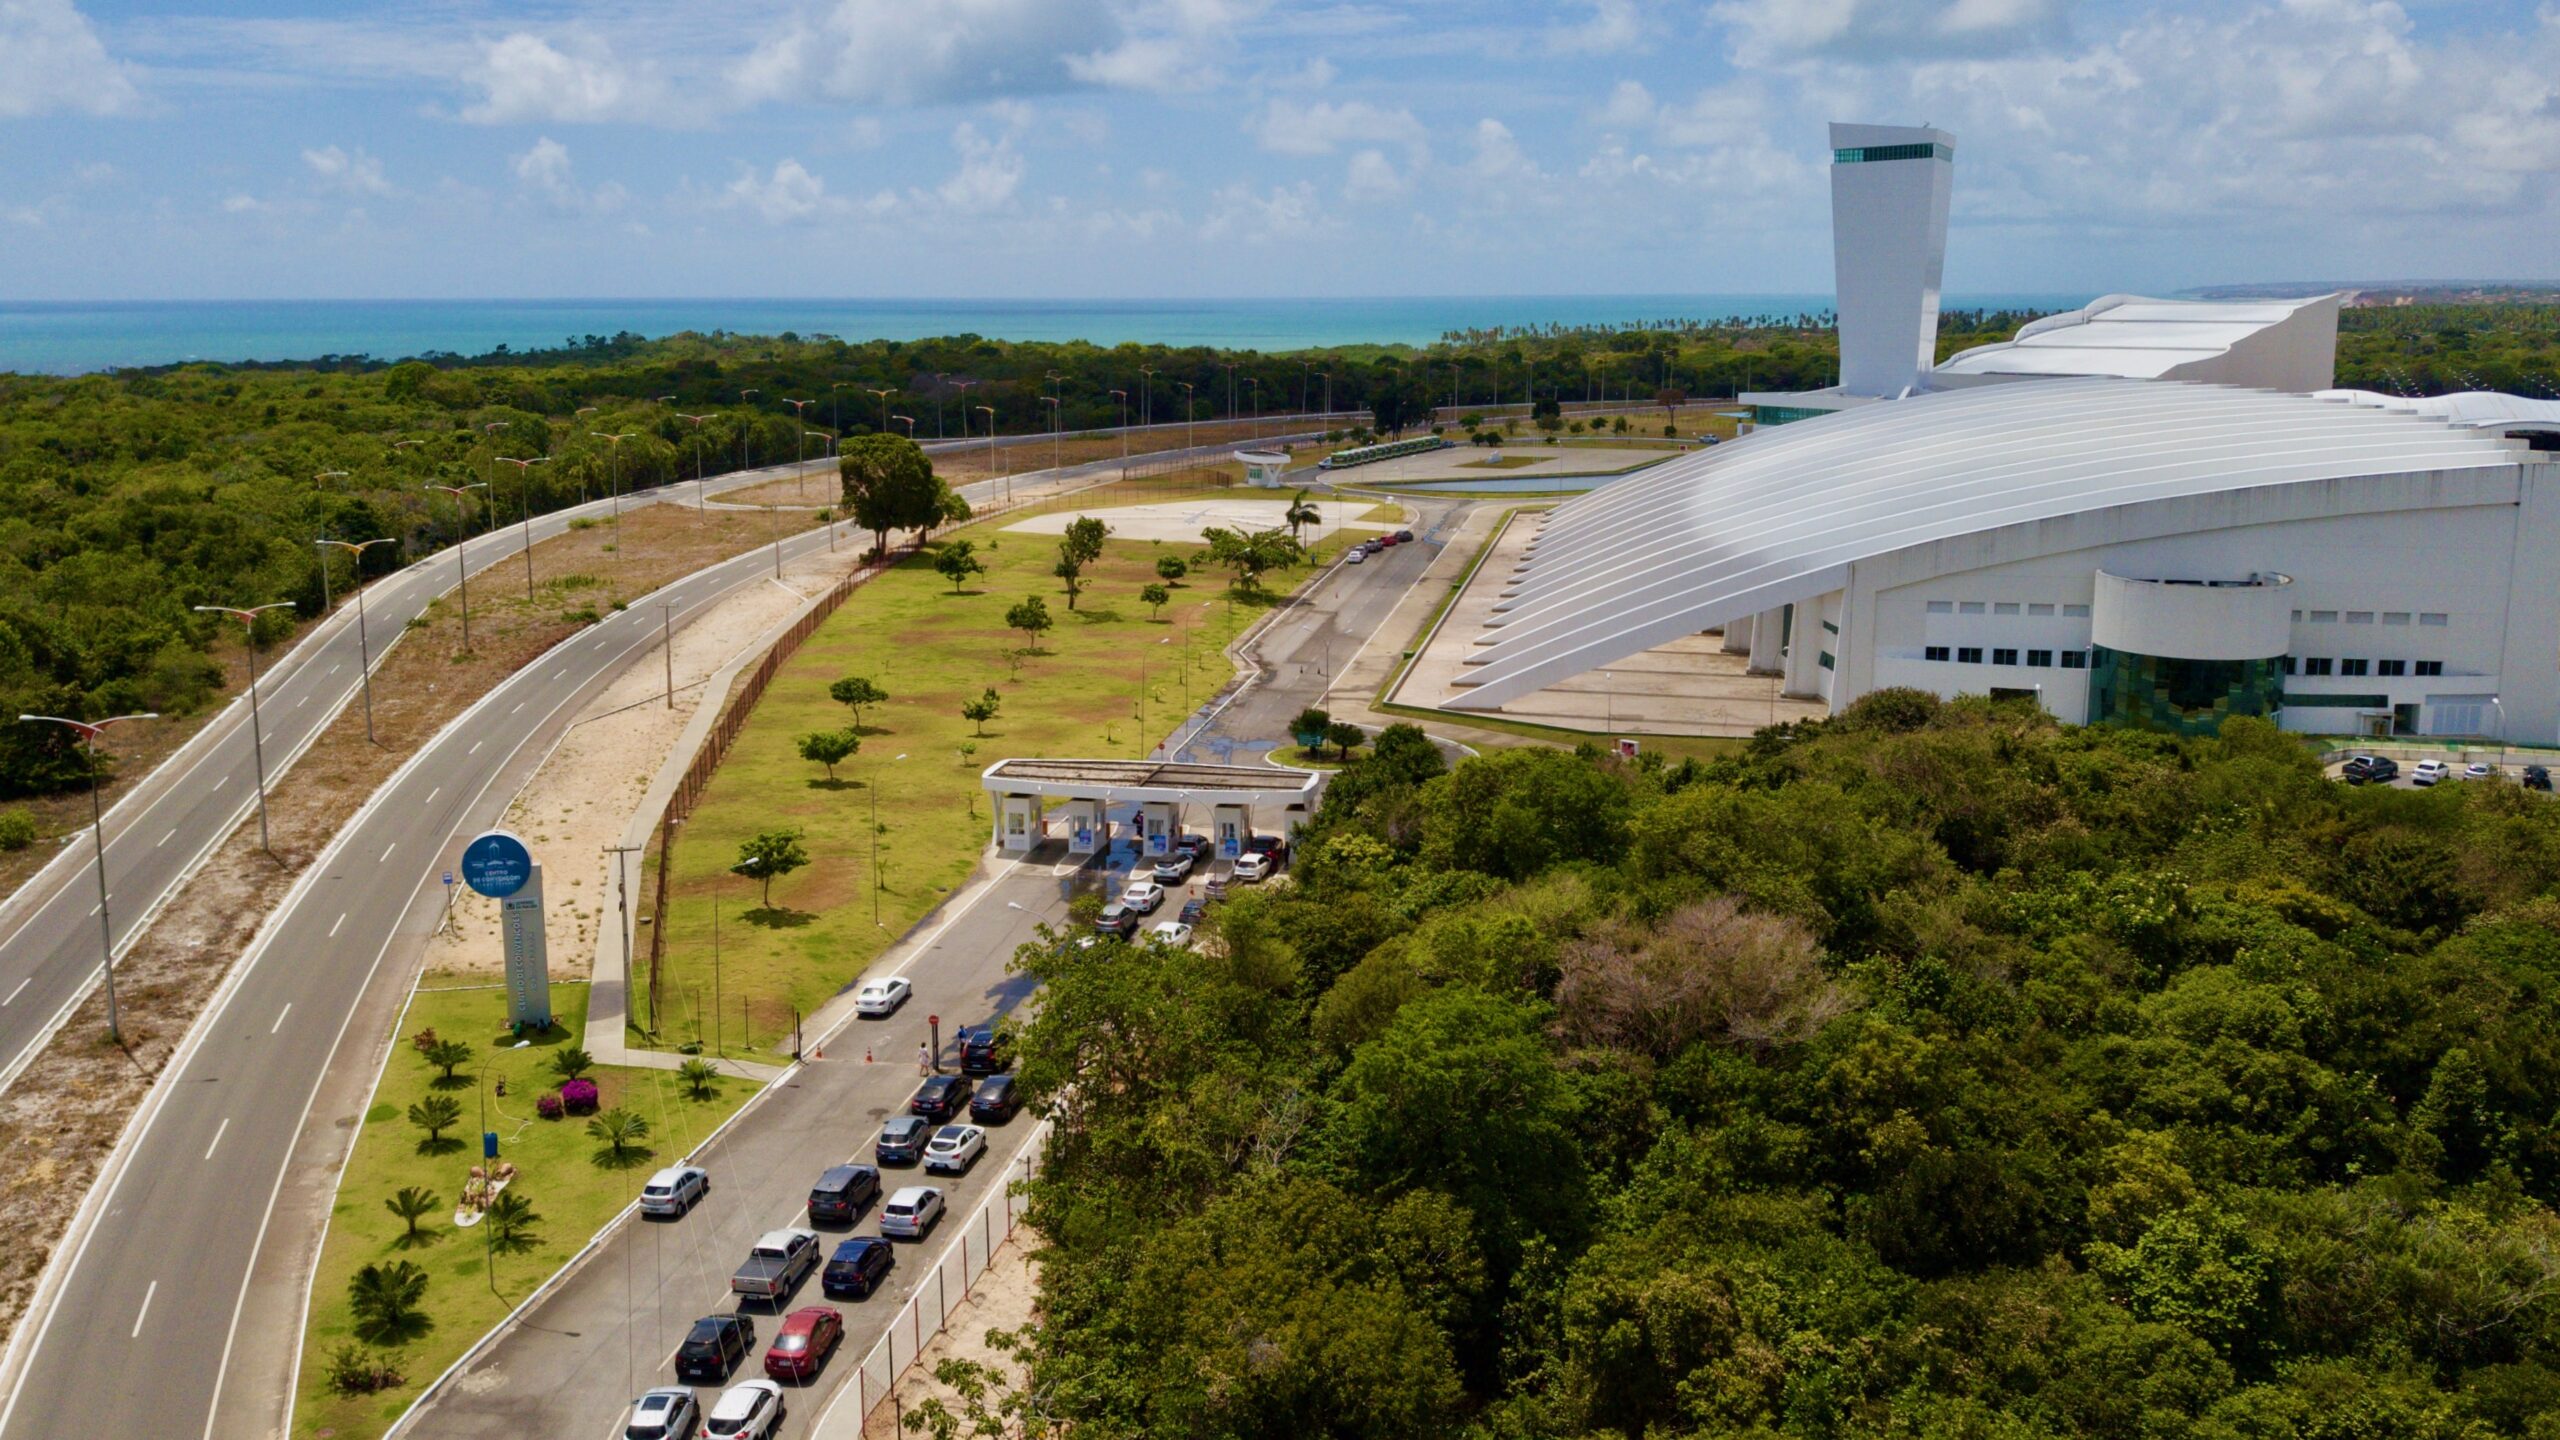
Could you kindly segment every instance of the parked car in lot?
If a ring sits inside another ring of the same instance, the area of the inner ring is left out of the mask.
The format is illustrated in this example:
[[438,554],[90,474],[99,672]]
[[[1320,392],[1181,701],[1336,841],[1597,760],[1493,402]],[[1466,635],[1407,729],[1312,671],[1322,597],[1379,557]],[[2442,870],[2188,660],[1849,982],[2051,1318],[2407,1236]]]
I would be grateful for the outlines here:
[[1010,1074],[997,1074],[989,1077],[979,1085],[970,1102],[969,1111],[972,1119],[984,1123],[1002,1123],[1010,1120],[1018,1113],[1022,1103],[1018,1082]]
[[1178,920],[1181,924],[1195,927],[1204,922],[1207,914],[1207,902],[1203,899],[1196,896],[1185,901],[1178,914]]
[[1009,1046],[992,1024],[974,1029],[964,1028],[960,1034],[960,1056],[962,1072],[966,1075],[979,1076],[991,1074],[1005,1068]]
[[1176,884],[1187,878],[1195,863],[1194,855],[1190,851],[1176,850],[1156,862],[1152,870],[1153,878],[1161,884]]
[[2526,788],[2551,793],[2553,786],[2549,770],[2547,766],[2537,764],[2524,767],[2521,777],[2521,782]]
[[714,1402],[704,1419],[701,1435],[709,1440],[768,1440],[778,1432],[783,1410],[783,1392],[772,1380],[749,1380],[730,1387]]
[[1235,879],[1247,883],[1260,883],[1273,872],[1273,865],[1268,856],[1259,852],[1247,852],[1238,856],[1232,864],[1232,872]]
[[2339,778],[2351,784],[2363,784],[2370,779],[2377,757],[2359,754],[2351,757],[2341,766]]
[[751,1318],[737,1313],[706,1316],[696,1321],[677,1350],[675,1366],[678,1379],[699,1383],[719,1383],[754,1350],[755,1332]]
[[2498,779],[2498,772],[2495,767],[2482,762],[2474,762],[2465,766],[2462,772],[2462,778],[2469,781]]
[[865,981],[857,991],[856,1010],[858,1015],[867,1018],[880,1018],[893,1014],[912,994],[912,984],[901,976]]
[[1133,880],[1126,888],[1121,898],[1121,904],[1141,915],[1150,914],[1161,905],[1165,893],[1161,885],[1150,879]]
[[1276,835],[1254,835],[1246,838],[1241,847],[1246,853],[1259,853],[1269,856],[1275,866],[1286,865],[1289,848],[1286,839]]
[[708,1178],[706,1170],[692,1166],[676,1166],[660,1170],[645,1183],[640,1194],[639,1209],[646,1215],[676,1217],[686,1214],[708,1191]]
[[865,1236],[849,1238],[838,1245],[821,1274],[822,1292],[830,1298],[865,1300],[883,1284],[894,1266],[894,1249],[885,1239]]
[[693,1440],[701,1421],[699,1405],[690,1389],[679,1387],[660,1387],[651,1389],[638,1397],[623,1431],[624,1440]]
[[1195,833],[1185,833],[1175,838],[1173,845],[1176,850],[1191,855],[1196,863],[1208,857],[1212,847],[1208,836]]
[[1176,921],[1160,922],[1149,931],[1149,938],[1153,943],[1172,948],[1183,948],[1191,944],[1195,931],[1192,925]]
[[841,1313],[827,1306],[808,1306],[787,1315],[764,1359],[766,1375],[775,1380],[806,1381],[813,1378],[844,1337]]
[[809,1195],[807,1205],[810,1221],[817,1224],[852,1224],[881,1192],[879,1170],[868,1165],[846,1164],[832,1167],[822,1173]]
[[944,1125],[927,1145],[925,1167],[928,1173],[965,1175],[983,1155],[986,1149],[984,1132],[974,1125]]
[[1224,876],[1211,876],[1204,881],[1201,888],[1205,898],[1212,901],[1226,899],[1228,882]]
[[819,1243],[816,1233],[803,1229],[782,1229],[768,1232],[756,1241],[745,1261],[733,1275],[730,1288],[737,1296],[764,1300],[778,1307],[819,1262]]
[[940,1075],[928,1079],[920,1086],[911,1099],[908,1107],[911,1114],[939,1124],[949,1121],[968,1100],[969,1082],[960,1076]]
[[2397,761],[2386,757],[2373,757],[2368,773],[2368,783],[2387,784],[2398,779],[2400,775],[2400,768]]
[[2411,774],[2411,784],[2417,786],[2432,786],[2450,777],[2451,767],[2445,761],[2430,759],[2417,762]]
[[885,1121],[875,1145],[875,1160],[882,1166],[901,1166],[914,1165],[920,1161],[923,1148],[933,1129],[934,1123],[913,1115],[898,1115]]
[[1123,902],[1115,900],[1105,906],[1095,921],[1095,931],[1125,940],[1133,937],[1141,922],[1141,915]]
[[881,1226],[883,1236],[901,1239],[922,1240],[944,1214],[945,1204],[941,1190],[932,1187],[912,1186],[895,1192],[883,1208]]

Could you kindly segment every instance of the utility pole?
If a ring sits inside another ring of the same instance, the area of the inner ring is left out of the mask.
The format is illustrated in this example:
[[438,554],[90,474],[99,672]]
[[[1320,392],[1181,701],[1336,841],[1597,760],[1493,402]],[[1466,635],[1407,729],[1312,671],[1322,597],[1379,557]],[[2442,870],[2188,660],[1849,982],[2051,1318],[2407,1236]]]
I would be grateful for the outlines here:
[[375,734],[370,688],[369,641],[366,628],[365,599],[361,571],[362,555],[371,546],[396,543],[392,536],[361,542],[349,542],[325,539],[315,541],[315,545],[322,548],[321,560],[324,579],[324,601],[327,566],[327,546],[344,549],[354,556],[357,564],[356,596],[359,615],[360,669],[368,743],[378,743]]
[[261,848],[272,856],[267,809],[263,763],[262,728],[258,702],[257,646],[254,633],[257,616],[267,611],[290,608],[290,602],[275,602],[266,605],[248,608],[200,605],[190,607],[196,611],[228,615],[242,622],[248,646],[250,673],[249,697],[251,702],[253,751],[256,769]]
[[119,1045],[123,1043],[113,971],[114,952],[105,861],[96,742],[99,733],[111,725],[136,720],[160,718],[156,713],[139,713],[90,722],[51,716],[20,714],[19,721],[61,724],[81,734],[88,763],[93,816],[93,831],[102,943],[102,969],[109,1013],[110,1039]]
[[665,668],[665,708],[672,710],[672,656],[671,615],[672,601],[659,601],[659,607],[662,612],[662,650]]
[[634,947],[627,883],[627,856],[644,851],[646,846],[607,846],[602,849],[616,858],[617,906],[624,952],[624,981],[626,1004],[635,964]]

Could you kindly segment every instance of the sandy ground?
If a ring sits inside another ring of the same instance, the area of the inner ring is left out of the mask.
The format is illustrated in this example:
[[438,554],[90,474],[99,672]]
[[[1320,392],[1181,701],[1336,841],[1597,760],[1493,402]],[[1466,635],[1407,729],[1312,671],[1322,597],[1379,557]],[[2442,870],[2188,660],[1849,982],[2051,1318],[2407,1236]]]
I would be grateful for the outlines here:
[[1348,469],[1336,477],[1343,484],[1382,484],[1500,479],[1506,477],[1612,474],[1672,458],[1673,452],[1662,449],[1606,448],[1586,443],[1550,447],[1533,439],[1492,450],[1465,444]]
[[[1010,1358],[985,1340],[990,1330],[1015,1331],[1031,1324],[1038,1302],[1036,1233],[1024,1227],[998,1249],[990,1266],[971,1287],[970,1295],[954,1308],[945,1331],[929,1341],[895,1391],[899,1410],[910,1413],[929,1399],[937,1398],[957,1416],[966,1413],[956,1392],[934,1380],[935,1367],[944,1359],[961,1359],[989,1366],[1018,1383],[1022,1373]],[[864,1433],[890,1434],[895,1429],[885,1398],[865,1418]]]
[[[701,702],[706,680],[804,602],[859,567],[857,549],[804,557],[786,567],[782,583],[747,586],[674,634],[674,707],[665,705],[667,673],[663,648],[651,648],[584,710],[508,810],[505,825],[524,838],[545,870],[546,928],[552,975],[561,982],[591,979],[600,923],[609,920],[614,901],[615,857],[605,851],[621,837],[650,783]],[[504,977],[497,902],[457,885],[455,901],[426,958],[426,972],[486,979]],[[626,857],[627,879],[635,895],[643,886],[639,855]]]
[[[1204,527],[1256,530],[1284,527],[1289,501],[1236,498],[1220,495],[1187,500],[1086,511],[1063,509],[1033,516],[1006,527],[1008,531],[1061,536],[1069,523],[1088,512],[1105,519],[1115,539],[1199,542]],[[1393,527],[1364,519],[1372,507],[1370,501],[1310,501],[1325,517],[1304,529],[1301,536],[1310,544],[1336,530],[1346,528],[1382,531]]]

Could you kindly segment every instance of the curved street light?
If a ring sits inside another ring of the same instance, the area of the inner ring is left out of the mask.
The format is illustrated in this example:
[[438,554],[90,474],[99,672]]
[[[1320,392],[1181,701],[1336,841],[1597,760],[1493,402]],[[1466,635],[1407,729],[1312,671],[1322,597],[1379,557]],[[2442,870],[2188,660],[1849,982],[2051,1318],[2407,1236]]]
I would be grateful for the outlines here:
[[488,485],[481,482],[472,482],[461,487],[429,483],[423,489],[446,493],[456,498],[459,530],[455,546],[458,582],[460,588],[464,653],[471,653],[470,618],[467,585],[467,568],[464,557],[468,536],[467,502],[471,490],[488,490]]
[[616,434],[601,432],[590,432],[592,437],[608,441],[612,445],[613,467],[610,481],[612,500],[612,517],[617,568],[624,568],[619,523],[620,470],[619,449],[621,443],[636,437],[637,432],[623,432]]
[[197,604],[191,608],[198,612],[223,614],[243,622],[251,670],[249,692],[252,711],[252,734],[257,784],[261,848],[272,856],[264,780],[262,730],[258,699],[257,643],[255,637],[255,626],[258,615],[268,611],[291,608],[290,602],[274,602],[263,606],[244,608]]
[[324,538],[315,541],[315,546],[324,547],[321,562],[324,584],[324,614],[327,603],[327,563],[326,546],[346,550],[354,558],[357,568],[356,583],[363,701],[368,743],[376,743],[370,684],[369,638],[367,634],[364,589],[361,575],[362,555],[370,547],[397,543],[392,536],[360,542],[349,542]]
[[18,718],[21,722],[62,724],[80,734],[87,754],[93,815],[93,829],[102,941],[102,967],[109,1013],[110,1038],[119,1045],[123,1044],[113,972],[114,954],[104,851],[102,813],[99,800],[96,739],[109,726],[128,721],[160,718],[154,711],[91,721],[22,713]]
[[[498,460],[518,467],[520,476],[520,493],[522,516],[522,549],[524,553],[528,603],[535,597],[533,541],[530,530],[530,489],[529,470],[533,466],[552,462],[549,456],[524,459],[500,456]],[[491,504],[494,511],[494,491]]]

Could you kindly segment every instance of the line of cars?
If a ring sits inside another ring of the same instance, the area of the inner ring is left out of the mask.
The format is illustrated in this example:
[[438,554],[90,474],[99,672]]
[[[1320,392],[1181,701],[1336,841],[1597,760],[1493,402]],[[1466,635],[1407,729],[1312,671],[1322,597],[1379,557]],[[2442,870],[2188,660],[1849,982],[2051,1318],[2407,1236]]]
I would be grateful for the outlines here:
[[1365,563],[1368,558],[1396,545],[1413,543],[1415,538],[1411,530],[1398,530],[1388,535],[1371,538],[1351,548],[1344,557],[1346,564],[1357,565]]
[[[2409,785],[2427,788],[2449,780],[2490,781],[2504,778],[2500,768],[2483,762],[2474,762],[2458,767],[2446,760],[2432,758],[2415,761],[2408,772]],[[2399,763],[2389,757],[2363,754],[2350,757],[2340,768],[2339,778],[2349,784],[2391,784],[2403,775]],[[2547,765],[2531,764],[2521,767],[2517,779],[2524,788],[2551,793],[2554,787]]]
[[[1147,937],[1158,943],[1179,947],[1190,943],[1205,916],[1207,901],[1224,897],[1227,879],[1213,876],[1204,881],[1205,898],[1186,898],[1176,918],[1147,926],[1145,918],[1158,912],[1172,893],[1168,887],[1186,882],[1210,862],[1211,842],[1205,835],[1185,834],[1173,838],[1168,854],[1143,872],[1135,871],[1120,895],[1106,904],[1095,921],[1095,931],[1134,942],[1144,927]],[[1287,863],[1288,841],[1276,835],[1255,835],[1244,840],[1229,870],[1235,881],[1257,884],[1276,873]]]
[[[786,1410],[785,1382],[804,1384],[816,1378],[846,1336],[844,1313],[831,1305],[807,1305],[784,1315],[762,1362],[763,1377],[725,1383],[756,1354],[757,1328],[744,1303],[755,1300],[778,1312],[814,1273],[827,1300],[866,1301],[885,1287],[897,1263],[893,1240],[923,1241],[946,1215],[948,1200],[937,1186],[909,1185],[885,1194],[881,1167],[920,1164],[930,1174],[965,1176],[987,1152],[986,1125],[1009,1123],[1023,1108],[1018,1082],[1003,1071],[1009,1046],[996,1027],[963,1028],[957,1037],[962,1074],[929,1076],[909,1099],[907,1113],[889,1120],[874,1143],[874,1164],[848,1163],[831,1166],[820,1175],[807,1196],[808,1225],[852,1226],[877,1204],[880,1235],[846,1237],[821,1259],[822,1239],[813,1227],[784,1227],[759,1236],[729,1283],[741,1309],[702,1317],[691,1327],[673,1359],[679,1385],[653,1388],[636,1399],[623,1431],[626,1440],[767,1440],[777,1432]],[[699,1166],[683,1165],[660,1170],[642,1188],[640,1210],[649,1217],[680,1220],[710,1192],[710,1175]],[[706,1409],[690,1386],[727,1385]],[[974,1123],[958,1123],[963,1108]]]

